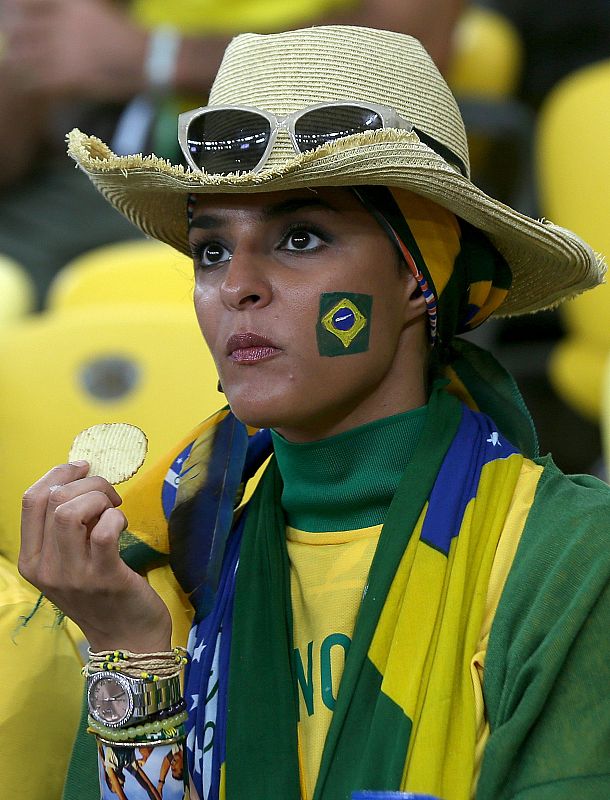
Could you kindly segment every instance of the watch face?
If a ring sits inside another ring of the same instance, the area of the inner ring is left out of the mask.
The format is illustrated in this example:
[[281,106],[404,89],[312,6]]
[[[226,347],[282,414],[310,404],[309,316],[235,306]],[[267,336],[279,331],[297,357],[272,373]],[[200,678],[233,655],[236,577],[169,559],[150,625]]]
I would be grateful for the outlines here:
[[91,684],[89,691],[89,709],[92,716],[108,726],[119,726],[131,716],[132,704],[131,696],[126,683],[114,676],[103,676]]

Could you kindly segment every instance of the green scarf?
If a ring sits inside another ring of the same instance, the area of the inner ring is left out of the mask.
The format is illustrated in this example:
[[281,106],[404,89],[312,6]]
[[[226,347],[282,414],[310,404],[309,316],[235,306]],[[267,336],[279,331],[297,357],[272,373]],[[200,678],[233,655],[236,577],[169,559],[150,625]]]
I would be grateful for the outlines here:
[[[475,700],[468,669],[456,671],[456,657],[471,658],[480,632],[489,573],[523,458],[505,441],[500,453],[492,446],[489,419],[469,411],[443,390],[432,393],[427,423],[388,512],[361,605],[321,763],[314,800],[348,800],[353,789],[416,789],[432,792],[449,800],[469,797],[475,760]],[[253,497],[244,532],[235,592],[226,743],[226,798],[298,800],[301,796],[297,730],[298,715],[297,686],[293,656],[289,566],[285,541],[285,521],[280,503],[283,482],[273,461]],[[453,746],[455,757],[439,754],[433,759],[417,733],[434,740],[434,730]],[[416,621],[410,615],[410,606],[423,598],[427,608]],[[490,521],[475,511],[492,504],[496,512]],[[445,698],[439,689],[449,677],[455,682]],[[420,771],[431,770],[425,786],[418,785]],[[408,670],[402,640],[408,641],[407,653],[414,672]],[[442,542],[435,539],[437,529],[443,530]]]

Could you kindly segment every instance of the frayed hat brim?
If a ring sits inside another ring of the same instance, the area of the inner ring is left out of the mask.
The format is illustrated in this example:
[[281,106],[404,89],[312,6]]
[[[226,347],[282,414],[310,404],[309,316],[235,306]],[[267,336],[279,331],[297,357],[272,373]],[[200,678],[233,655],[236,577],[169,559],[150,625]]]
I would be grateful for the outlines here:
[[513,274],[513,283],[507,298],[496,312],[496,316],[516,315],[549,308],[602,282],[605,269],[604,260],[575,234],[546,220],[535,220],[488,196],[419,140],[416,134],[395,130],[384,130],[347,137],[291,159],[280,166],[254,173],[214,175],[191,171],[154,156],[117,156],[102,142],[75,129],[68,136],[68,152],[110,204],[146,234],[190,255],[188,240],[187,199],[189,194],[273,192],[327,186],[384,185],[406,189],[434,201],[483,231],[506,260]]

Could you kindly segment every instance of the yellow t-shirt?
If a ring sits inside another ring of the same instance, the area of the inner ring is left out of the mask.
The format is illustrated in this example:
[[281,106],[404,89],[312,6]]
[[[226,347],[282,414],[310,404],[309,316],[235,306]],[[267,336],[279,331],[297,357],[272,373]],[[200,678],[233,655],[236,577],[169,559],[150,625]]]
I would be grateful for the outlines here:
[[328,533],[311,533],[287,527],[287,546],[290,565],[294,641],[299,700],[299,744],[302,768],[303,800],[311,800],[319,770],[322,753],[333,711],[364,588],[381,531],[381,524],[362,529]]

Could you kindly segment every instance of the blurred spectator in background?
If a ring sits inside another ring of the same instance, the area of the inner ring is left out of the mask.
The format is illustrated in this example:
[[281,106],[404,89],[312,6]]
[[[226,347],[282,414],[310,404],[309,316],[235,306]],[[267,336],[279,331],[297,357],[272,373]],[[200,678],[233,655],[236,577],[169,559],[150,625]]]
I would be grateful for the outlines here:
[[268,32],[311,24],[345,23],[408,32],[420,39],[443,71],[448,66],[453,29],[465,0],[232,0],[192,0],[176,4],[158,0],[135,0],[126,3],[103,0],[1,0],[0,11],[0,250],[25,266],[36,280],[41,305],[52,277],[64,263],[84,251],[103,244],[141,236],[138,231],[117,215],[75,170],[64,154],[64,134],[75,125],[110,142],[117,153],[152,152],[175,159],[175,121],[178,111],[203,103],[229,38],[241,31]]
[[552,87],[562,78],[577,69],[598,60],[610,57],[610,2],[606,0],[578,0],[578,2],[558,3],[554,0],[477,0],[477,4],[500,12],[514,24],[520,35],[524,48],[524,64],[521,83],[518,92],[521,100],[536,111]]
[[[548,378],[547,361],[554,347],[565,335],[564,310],[551,310],[521,318],[500,321],[486,332],[492,339],[485,343],[514,374],[537,423],[542,449],[552,451],[556,461],[565,472],[590,472],[606,479],[601,463],[601,441],[599,425],[584,417],[556,393]],[[531,112],[534,121],[550,91],[566,76],[584,66],[610,57],[610,0],[582,0],[578,2],[558,3],[553,0],[476,0],[476,5],[499,12],[514,25],[523,46],[523,66],[515,94],[516,99]],[[536,192],[534,162],[529,178],[532,206],[526,210],[533,216],[549,215],[548,209],[541,207]],[[572,227],[573,223],[552,218],[556,223]],[[610,98],[601,96],[599,102],[608,106]]]

